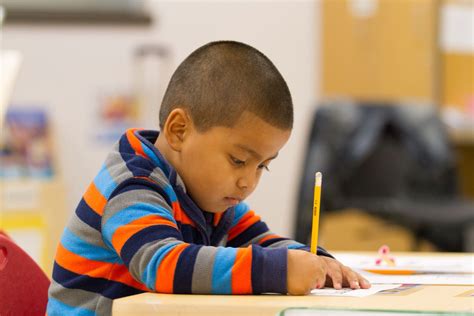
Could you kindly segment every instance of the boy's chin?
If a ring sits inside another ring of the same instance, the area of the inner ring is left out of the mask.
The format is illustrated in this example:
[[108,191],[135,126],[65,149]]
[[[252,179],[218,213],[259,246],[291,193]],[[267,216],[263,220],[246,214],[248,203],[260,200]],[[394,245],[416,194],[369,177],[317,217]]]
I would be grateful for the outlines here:
[[208,208],[201,208],[204,210],[209,213],[213,213],[216,214],[225,212],[228,209],[233,206],[225,206],[219,205],[221,206],[212,207],[212,206]]

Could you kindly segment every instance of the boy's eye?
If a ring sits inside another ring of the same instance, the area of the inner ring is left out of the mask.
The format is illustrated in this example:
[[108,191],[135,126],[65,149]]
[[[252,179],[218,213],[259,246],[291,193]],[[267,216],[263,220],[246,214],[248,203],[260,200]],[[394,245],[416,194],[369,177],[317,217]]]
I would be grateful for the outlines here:
[[257,167],[260,169],[265,169],[266,171],[270,171],[268,166],[264,164],[260,165]]
[[232,156],[231,157],[230,156],[231,160],[233,163],[234,164],[238,166],[242,166],[245,165],[245,161],[243,161]]

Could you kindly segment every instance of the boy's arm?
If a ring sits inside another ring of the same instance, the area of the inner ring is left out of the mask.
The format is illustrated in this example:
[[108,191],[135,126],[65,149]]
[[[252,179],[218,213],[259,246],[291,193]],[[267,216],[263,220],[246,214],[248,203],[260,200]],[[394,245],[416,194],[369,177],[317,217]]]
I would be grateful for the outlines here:
[[[296,249],[310,251],[310,247],[293,240],[274,234],[269,230],[267,226],[254,211],[250,209],[248,205],[244,203],[240,203],[235,208],[235,214],[233,222],[228,235],[227,246],[234,247],[246,247],[250,245],[259,245],[268,248],[280,248],[284,247],[290,249]],[[318,247],[317,254],[333,258],[325,249]]]
[[257,294],[267,292],[287,293],[287,249],[269,249],[254,245],[243,248],[214,247],[185,243],[176,221],[173,216],[173,211],[163,196],[156,192],[159,188],[156,184],[140,179],[134,179],[124,185],[120,185],[114,192],[107,203],[102,219],[102,234],[105,243],[117,253],[134,278],[145,285],[151,291],[166,293],[234,294]]

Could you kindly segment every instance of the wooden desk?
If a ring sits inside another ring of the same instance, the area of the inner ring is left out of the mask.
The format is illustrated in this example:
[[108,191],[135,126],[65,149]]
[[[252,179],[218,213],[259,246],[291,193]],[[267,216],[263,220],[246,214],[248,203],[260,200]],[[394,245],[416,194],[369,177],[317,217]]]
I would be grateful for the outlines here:
[[313,307],[359,309],[381,309],[427,311],[445,311],[474,312],[474,286],[420,286],[397,294],[378,294],[362,298],[346,297],[300,296],[268,295],[243,296],[201,295],[179,295],[147,293],[115,300],[113,307],[113,316],[134,315],[178,315],[182,316],[191,315],[208,315],[212,316],[223,315],[227,316],[238,315],[254,316],[274,315],[286,308],[293,307]]
[[[232,296],[228,295],[179,295],[146,293],[115,300],[113,306],[113,316],[134,315],[178,315],[182,316],[193,315],[208,315],[212,316],[223,315],[227,316],[240,315],[258,316],[275,315],[286,308],[295,307],[362,309],[408,310],[421,311],[450,311],[474,313],[474,286],[436,285],[421,285],[407,290],[392,294],[377,294],[361,298],[349,297],[265,295]],[[419,256],[428,255],[443,255],[439,253],[420,253]],[[410,253],[398,253],[403,256]],[[462,256],[467,254],[458,254]]]

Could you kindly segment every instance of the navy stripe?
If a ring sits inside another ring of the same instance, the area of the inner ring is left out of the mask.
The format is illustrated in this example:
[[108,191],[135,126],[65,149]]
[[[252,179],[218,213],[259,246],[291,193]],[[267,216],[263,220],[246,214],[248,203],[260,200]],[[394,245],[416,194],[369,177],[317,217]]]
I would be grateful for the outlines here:
[[126,135],[119,140],[119,151],[121,155],[122,159],[125,163],[127,167],[132,173],[135,176],[144,177],[148,177],[155,167],[151,160],[141,156],[136,155],[135,151],[128,141]]
[[85,202],[84,198],[82,198],[78,205],[76,209],[76,214],[82,221],[98,231],[101,232],[101,216],[99,215]]
[[238,247],[242,245],[261,234],[268,231],[268,229],[267,225],[263,222],[262,221],[258,221],[252,225],[233,239],[228,242],[227,245],[229,247]]
[[155,193],[156,191],[160,196],[164,198],[167,204],[171,207],[172,203],[170,198],[164,189],[155,183],[145,179],[135,178],[131,178],[119,184],[115,190],[112,193],[109,198],[109,200],[118,195],[129,191],[136,190],[149,190]]
[[145,291],[140,290],[116,281],[108,280],[104,278],[95,278],[85,275],[76,274],[62,267],[55,262],[52,276],[55,281],[64,287],[74,289],[80,289],[99,294],[108,298],[112,299],[142,293]]
[[149,177],[153,170],[156,166],[154,165],[152,161],[140,156],[134,155],[136,156],[130,157],[132,158],[127,161],[126,162],[127,168],[132,172],[133,176],[138,177]]
[[272,238],[268,240],[267,240],[261,244],[259,244],[263,247],[267,247],[273,244],[274,243],[285,240],[290,240],[287,238],[279,237],[281,238]]
[[120,139],[119,142],[119,151],[123,156],[123,154],[127,154],[133,156],[135,155],[135,151],[131,146],[128,140],[127,135],[125,132]]
[[145,244],[153,241],[157,241],[163,239],[172,237],[182,241],[182,236],[178,230],[170,226],[166,225],[154,225],[143,229],[135,234],[127,240],[121,250],[120,256],[126,265],[128,266],[133,257],[140,248]]
[[[317,255],[320,255],[329,257],[334,259],[334,257],[323,248],[318,246],[317,249]],[[307,247],[301,248],[303,250],[310,251],[310,247],[306,246]]]
[[190,243],[198,243],[202,242],[202,237],[200,233],[192,226],[188,224],[181,224],[180,226],[180,230],[182,235],[183,241]]
[[264,289],[263,282],[263,256],[262,252],[263,248],[257,245],[252,245],[252,257],[251,280],[252,284],[253,294],[259,294],[263,293]]
[[190,245],[182,251],[177,262],[175,272],[173,284],[173,292],[177,294],[190,294],[192,291],[192,281],[193,271],[198,252],[202,246],[200,245]]

